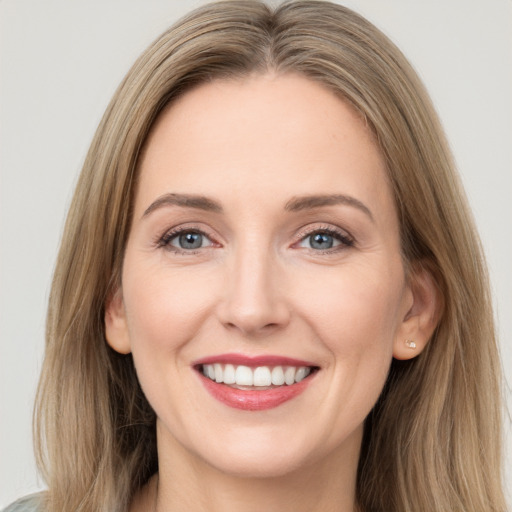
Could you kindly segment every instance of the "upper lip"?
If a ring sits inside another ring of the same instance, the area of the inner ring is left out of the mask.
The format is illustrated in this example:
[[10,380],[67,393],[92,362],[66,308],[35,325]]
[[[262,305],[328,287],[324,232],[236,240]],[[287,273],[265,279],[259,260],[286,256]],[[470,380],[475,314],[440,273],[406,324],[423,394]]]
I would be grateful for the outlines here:
[[232,353],[225,353],[227,354],[222,354],[204,357],[193,362],[192,365],[197,366],[216,363],[221,364],[243,365],[249,367],[272,366],[284,366],[307,367],[318,367],[312,362],[299,359],[276,355],[260,355],[256,356]]

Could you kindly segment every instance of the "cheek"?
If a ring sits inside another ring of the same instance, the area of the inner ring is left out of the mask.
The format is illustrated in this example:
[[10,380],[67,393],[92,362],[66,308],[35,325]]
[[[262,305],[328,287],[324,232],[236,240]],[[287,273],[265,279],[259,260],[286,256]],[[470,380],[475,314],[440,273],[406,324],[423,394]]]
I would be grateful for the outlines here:
[[[161,264],[149,265],[145,262],[136,262],[126,259],[123,280],[123,290],[129,335],[134,363],[140,384],[149,402],[159,416],[163,414],[167,419],[166,423],[180,429],[181,419],[173,414],[166,416],[169,410],[168,404],[180,404],[183,399],[183,386],[190,372],[190,368],[183,356],[190,342],[201,328],[211,311],[211,291],[205,283],[205,276],[192,272],[182,272]],[[192,401],[185,406],[194,407]]]
[[212,278],[199,273],[170,268],[160,262],[154,265],[128,260],[125,264],[123,289],[129,334],[133,356],[139,373],[147,367],[155,368],[164,365],[168,356],[176,356],[182,347],[195,336],[211,310],[211,294]]
[[316,338],[320,340],[330,354],[328,364],[331,368],[333,377],[337,382],[333,389],[343,386],[347,396],[351,395],[348,388],[360,398],[365,397],[361,402],[375,401],[384,384],[392,358],[393,346],[401,320],[403,281],[402,263],[391,266],[361,265],[348,267],[316,280],[314,286],[303,282],[298,285],[296,291],[303,298],[300,307],[302,315],[314,331]]
[[324,383],[322,404],[317,407],[318,424],[329,426],[329,431],[322,433],[326,449],[335,449],[340,441],[363,425],[365,419],[375,404],[385,384],[392,358],[393,343],[400,320],[403,275],[401,263],[397,265],[348,265],[315,273],[314,280],[295,274],[295,285],[291,290],[290,296],[295,295],[295,311],[301,322],[301,331],[311,333],[323,357]]
[[[296,289],[296,296],[302,296],[302,310],[318,328],[325,332],[336,333],[334,339],[346,340],[348,345],[370,344],[392,337],[400,321],[401,302],[403,286],[401,272],[390,272],[388,268],[380,271],[374,267],[361,266],[326,274],[323,279],[316,278],[313,284],[306,281],[299,283]],[[360,335],[365,332],[374,334],[363,339]]]

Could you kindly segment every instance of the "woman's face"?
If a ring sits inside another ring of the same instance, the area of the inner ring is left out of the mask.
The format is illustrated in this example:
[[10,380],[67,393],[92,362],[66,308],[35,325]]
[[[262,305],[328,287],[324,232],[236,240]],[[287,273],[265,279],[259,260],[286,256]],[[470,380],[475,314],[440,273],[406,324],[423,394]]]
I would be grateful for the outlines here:
[[126,249],[120,289],[108,307],[106,321],[108,342],[119,352],[132,352],[140,383],[157,416],[159,454],[184,457],[231,474],[267,476],[284,474],[309,464],[341,459],[357,461],[364,421],[383,388],[394,350],[407,336],[406,322],[414,299],[405,279],[400,250],[398,221],[382,157],[365,122],[339,98],[319,84],[298,75],[262,75],[236,81],[216,81],[201,86],[184,95],[160,116],[150,135],[142,157],[132,225]]

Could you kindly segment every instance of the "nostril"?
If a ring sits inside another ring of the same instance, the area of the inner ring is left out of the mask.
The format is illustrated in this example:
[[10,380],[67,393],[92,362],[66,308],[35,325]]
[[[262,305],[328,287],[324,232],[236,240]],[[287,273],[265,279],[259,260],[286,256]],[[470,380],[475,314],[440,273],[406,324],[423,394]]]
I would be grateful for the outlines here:
[[266,335],[271,333],[281,328],[281,324],[275,322],[264,324],[263,325],[256,322],[241,322],[237,324],[233,322],[229,322],[224,324],[225,328],[231,331],[237,331],[241,333],[245,336],[249,336]]

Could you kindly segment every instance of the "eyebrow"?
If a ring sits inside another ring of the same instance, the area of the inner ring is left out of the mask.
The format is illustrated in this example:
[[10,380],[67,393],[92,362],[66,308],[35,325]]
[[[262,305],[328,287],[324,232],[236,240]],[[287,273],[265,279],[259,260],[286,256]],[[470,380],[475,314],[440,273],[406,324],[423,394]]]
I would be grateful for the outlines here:
[[144,218],[157,209],[167,206],[176,206],[196,209],[218,213],[222,213],[222,208],[220,204],[213,200],[204,196],[188,194],[168,193],[157,198],[145,211],[142,216]]
[[[342,205],[346,205],[354,207],[365,213],[374,222],[374,218],[369,208],[356,198],[350,196],[339,194],[331,194],[329,195],[316,195],[295,197],[289,200],[285,206],[285,210],[291,212],[296,212],[309,209],[313,209],[325,206]],[[218,213],[222,213],[223,209],[221,205],[214,200],[204,196],[191,194],[167,193],[157,198],[144,212],[142,217],[144,218],[157,209],[167,206],[175,206],[193,208]]]
[[295,212],[309,209],[313,209],[325,206],[342,205],[350,206],[358,209],[364,213],[374,222],[374,218],[371,211],[364,203],[353,197],[340,194],[331,194],[329,195],[316,195],[295,197],[288,201],[285,206],[285,211]]

